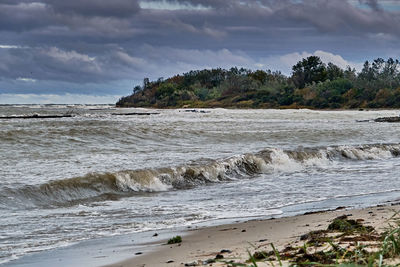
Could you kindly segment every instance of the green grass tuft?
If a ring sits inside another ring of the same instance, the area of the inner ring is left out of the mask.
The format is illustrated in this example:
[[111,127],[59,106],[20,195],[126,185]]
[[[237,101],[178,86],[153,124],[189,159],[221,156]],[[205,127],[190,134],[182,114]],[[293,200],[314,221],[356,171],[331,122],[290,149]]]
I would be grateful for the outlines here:
[[181,243],[182,241],[182,240],[181,236],[177,235],[179,236],[176,236],[168,240],[167,244],[174,244]]

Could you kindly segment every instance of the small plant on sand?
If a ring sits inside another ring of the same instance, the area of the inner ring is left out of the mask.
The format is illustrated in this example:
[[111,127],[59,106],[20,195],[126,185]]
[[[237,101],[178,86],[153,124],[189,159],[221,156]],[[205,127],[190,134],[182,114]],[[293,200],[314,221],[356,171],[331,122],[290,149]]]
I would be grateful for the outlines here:
[[176,236],[168,240],[167,244],[174,244],[181,243],[182,241],[182,240],[181,236],[177,235],[179,236]]
[[382,248],[379,254],[380,258],[387,257],[395,257],[400,255],[400,220],[396,217],[398,217],[398,213],[396,213],[391,219],[395,224],[396,225],[390,224],[389,225],[389,226],[386,230],[383,236]]
[[250,257],[248,261],[252,264],[249,265],[244,263],[239,263],[231,261],[227,261],[225,260],[219,262],[225,263],[227,267],[258,267],[256,260],[257,262],[257,260],[250,252],[249,250],[247,251],[249,256]]

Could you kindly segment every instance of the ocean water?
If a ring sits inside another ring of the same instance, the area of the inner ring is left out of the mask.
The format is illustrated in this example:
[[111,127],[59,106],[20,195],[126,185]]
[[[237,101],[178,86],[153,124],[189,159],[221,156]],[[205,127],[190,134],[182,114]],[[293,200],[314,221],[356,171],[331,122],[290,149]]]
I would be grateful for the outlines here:
[[[85,105],[68,106],[62,105],[10,105],[0,107],[0,116],[74,114],[71,118],[0,119],[0,263],[10,263],[19,258],[55,248],[97,238],[151,230],[172,228],[229,219],[263,217],[284,215],[288,208],[294,212],[300,206],[318,208],[318,204],[340,199],[343,205],[360,196],[367,196],[368,205],[376,205],[378,194],[385,194],[387,200],[397,200],[400,192],[400,124],[371,122],[376,117],[399,115],[397,111],[242,110],[210,109],[197,112],[178,110],[117,109],[106,105],[95,106]],[[112,113],[155,112],[160,114],[120,116]]]

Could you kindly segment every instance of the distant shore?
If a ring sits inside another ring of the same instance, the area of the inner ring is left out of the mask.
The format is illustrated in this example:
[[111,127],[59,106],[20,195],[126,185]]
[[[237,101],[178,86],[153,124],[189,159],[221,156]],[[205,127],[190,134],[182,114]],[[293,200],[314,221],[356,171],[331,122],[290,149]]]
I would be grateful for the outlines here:
[[132,94],[121,98],[117,101],[116,106],[122,107],[191,108],[209,108],[213,107],[230,108],[307,108],[327,109],[348,108],[399,108],[400,90],[399,71],[389,71],[397,68],[398,61],[377,59],[371,64],[366,61],[361,72],[357,73],[355,69],[348,68],[342,69],[332,63],[325,64],[317,56],[309,56],[292,67],[292,76],[286,76],[279,71],[263,70],[254,70],[234,67],[230,69],[213,69],[193,70],[182,74],[178,74],[166,79],[162,78],[152,81],[147,78],[143,78],[143,85],[138,85],[133,88]]
[[[262,250],[271,250],[271,242],[279,252],[286,247],[296,247],[302,245],[302,236],[312,231],[327,229],[328,225],[336,218],[345,215],[350,219],[360,222],[367,227],[372,226],[380,233],[386,227],[390,218],[400,210],[400,205],[390,205],[358,209],[342,209],[274,219],[260,220],[251,220],[246,222],[192,229],[182,233],[183,242],[179,244],[166,245],[167,240],[162,241],[156,246],[154,251],[108,266],[108,267],[165,266],[228,266],[226,262],[231,260],[244,264],[249,258],[249,253]],[[259,261],[257,266],[271,266],[267,261]],[[215,257],[225,259],[211,263]]]

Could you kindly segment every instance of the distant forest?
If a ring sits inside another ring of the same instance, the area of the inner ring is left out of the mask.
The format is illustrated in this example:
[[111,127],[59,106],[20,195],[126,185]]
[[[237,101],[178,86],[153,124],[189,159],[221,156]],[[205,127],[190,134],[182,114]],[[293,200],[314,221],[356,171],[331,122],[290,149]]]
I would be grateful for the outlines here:
[[349,67],[343,69],[332,63],[324,64],[318,56],[311,56],[304,59],[293,66],[291,76],[285,76],[280,71],[239,69],[235,67],[228,70],[218,68],[192,71],[166,79],[160,78],[154,82],[145,77],[142,86],[134,87],[132,95],[121,98],[115,105],[122,107],[189,108],[214,108],[218,107],[229,108],[304,108],[327,109],[382,108],[400,108],[400,68],[399,61],[391,58],[387,60],[379,58],[371,62],[365,61],[362,71],[358,73]]

